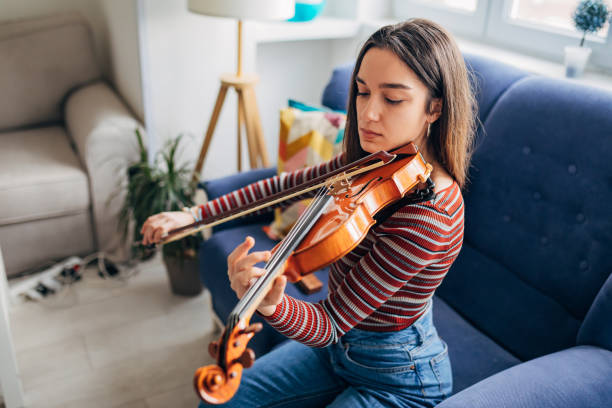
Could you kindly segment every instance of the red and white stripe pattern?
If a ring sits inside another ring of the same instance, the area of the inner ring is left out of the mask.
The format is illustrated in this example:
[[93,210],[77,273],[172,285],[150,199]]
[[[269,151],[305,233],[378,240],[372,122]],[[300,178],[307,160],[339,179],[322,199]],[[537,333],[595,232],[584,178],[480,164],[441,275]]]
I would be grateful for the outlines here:
[[[201,211],[203,218],[232,210],[260,199],[295,186],[318,177],[342,166],[343,154],[339,154],[329,161],[318,165],[279,175],[256,182],[222,196],[203,205],[199,206],[199,211]],[[316,190],[287,200],[274,207],[268,207],[253,213],[253,215],[269,211],[277,207],[285,208],[297,201],[314,196]]]
[[[397,331],[409,326],[424,312],[428,301],[442,281],[461,249],[463,239],[464,213],[462,196],[458,184],[454,183],[438,193],[435,199],[428,202],[404,206],[382,223],[372,228],[362,242],[350,253],[331,265],[327,298],[316,304],[300,301],[286,295],[273,314],[266,318],[270,325],[286,336],[313,347],[323,347],[336,342],[341,336],[352,328],[374,331]],[[246,190],[257,190],[251,196],[270,194],[271,186],[278,188],[287,188],[306,179],[318,176],[321,172],[336,169],[341,163],[337,157],[331,161],[322,165],[292,173],[280,178],[276,177],[250,185]],[[224,205],[231,204],[232,200],[225,196],[206,205],[225,211]],[[243,189],[229,195],[246,195]]]

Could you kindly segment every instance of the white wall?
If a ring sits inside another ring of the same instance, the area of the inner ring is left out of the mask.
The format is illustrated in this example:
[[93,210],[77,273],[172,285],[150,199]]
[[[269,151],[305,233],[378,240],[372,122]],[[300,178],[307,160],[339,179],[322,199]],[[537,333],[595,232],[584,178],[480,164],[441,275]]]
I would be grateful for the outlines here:
[[[160,143],[180,133],[191,135],[193,142],[188,155],[195,162],[211,115],[219,86],[220,74],[235,72],[237,55],[237,24],[235,20],[196,15],[187,10],[186,1],[145,0],[145,15],[144,22],[148,61],[143,68],[148,71],[152,119],[149,128]],[[250,27],[246,22],[244,32],[244,73],[255,71],[261,79],[256,89],[262,125],[271,162],[275,165],[278,147],[279,109],[286,106],[288,97],[319,104],[324,85],[330,77],[332,66],[354,57],[356,47],[347,40],[279,42],[261,44],[254,49],[249,49]],[[232,90],[227,95],[205,163],[202,176],[205,180],[235,173],[237,168],[236,145],[237,97]],[[243,169],[248,162],[243,133]],[[345,46],[338,46],[339,41]]]
[[109,59],[109,78],[123,98],[140,120],[144,123],[144,106],[141,71],[139,40],[138,7],[139,0],[97,0],[101,5],[101,10],[106,30],[106,36],[105,40],[108,48]]
[[279,119],[279,109],[286,107],[289,98],[312,104],[320,104],[323,91],[325,86],[329,80],[334,66],[353,60],[356,56],[358,50],[353,40],[330,40],[275,42],[260,44],[257,48],[257,72],[261,79],[257,89],[263,127],[271,157],[276,158],[278,149]]
[[[237,25],[235,21],[198,15],[188,12],[186,1],[145,0],[143,24],[145,53],[148,58],[143,64],[151,112],[151,123],[146,124],[149,131],[153,132],[159,146],[169,138],[185,132],[193,140],[188,157],[194,161],[199,151],[203,133],[211,114],[219,85],[219,76],[225,72],[233,72],[236,62],[236,39]],[[227,169],[235,169],[235,136],[235,127],[236,107],[235,98],[229,92],[209,152],[203,174],[212,177],[228,173]]]

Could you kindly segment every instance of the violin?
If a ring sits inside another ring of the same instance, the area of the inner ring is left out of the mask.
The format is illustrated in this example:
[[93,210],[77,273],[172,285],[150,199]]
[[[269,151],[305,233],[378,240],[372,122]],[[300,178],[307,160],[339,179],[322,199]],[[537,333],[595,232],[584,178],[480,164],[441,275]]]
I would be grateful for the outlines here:
[[167,243],[193,233],[301,194],[318,189],[314,198],[284,239],[273,248],[271,257],[264,267],[266,271],[247,291],[230,314],[224,331],[220,338],[209,345],[209,351],[218,363],[198,368],[194,376],[194,386],[199,397],[207,403],[216,404],[224,403],[231,399],[239,387],[243,369],[251,367],[255,359],[254,352],[247,347],[248,342],[262,327],[260,323],[249,325],[250,319],[278,276],[285,274],[290,282],[297,282],[303,277],[336,261],[352,251],[366,236],[369,230],[376,222],[375,215],[427,182],[432,171],[432,166],[426,162],[412,142],[389,153],[382,151],[378,152],[293,188],[276,194],[236,210],[214,216],[193,224],[170,231],[161,243]]

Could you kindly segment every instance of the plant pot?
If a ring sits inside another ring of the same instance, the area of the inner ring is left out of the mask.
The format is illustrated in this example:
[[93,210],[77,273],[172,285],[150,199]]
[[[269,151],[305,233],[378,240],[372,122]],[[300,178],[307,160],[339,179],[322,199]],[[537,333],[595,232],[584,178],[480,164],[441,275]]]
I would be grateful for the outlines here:
[[179,257],[163,255],[162,258],[166,268],[171,289],[174,294],[184,296],[196,296],[202,292],[203,287],[199,277],[198,264],[197,256],[191,257]]
[[580,77],[582,74],[592,51],[592,49],[587,47],[567,46],[564,48],[565,54],[565,76],[569,78],[573,78]]

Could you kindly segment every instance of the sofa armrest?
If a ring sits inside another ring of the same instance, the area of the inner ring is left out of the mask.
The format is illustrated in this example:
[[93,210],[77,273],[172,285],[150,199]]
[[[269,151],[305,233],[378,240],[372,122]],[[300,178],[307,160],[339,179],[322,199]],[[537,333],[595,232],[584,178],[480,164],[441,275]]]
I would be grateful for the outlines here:
[[118,214],[124,198],[124,190],[120,190],[118,186],[126,186],[127,166],[138,160],[138,148],[134,130],[141,126],[115,92],[106,84],[100,81],[96,83],[80,88],[69,96],[65,105],[65,120],[67,131],[75,145],[78,156],[88,172],[92,201],[95,233],[98,249],[105,252],[117,261],[125,260],[128,255],[127,247],[121,243],[121,235],[118,228]]
[[[206,193],[208,200],[213,200],[223,195],[243,187],[254,182],[276,175],[276,168],[272,167],[269,168],[257,169],[239,173],[224,177],[201,182],[200,186]],[[213,227],[213,232],[216,232],[241,225],[251,224],[255,222],[272,222],[272,212],[253,216],[248,216],[221,224],[217,226]]]
[[506,408],[514,407],[531,408],[567,407],[596,408],[608,406],[612,398],[612,352],[601,348],[590,346],[578,346],[531,360],[505,370],[481,381],[447,399],[436,407],[443,408],[483,408],[487,407]]

